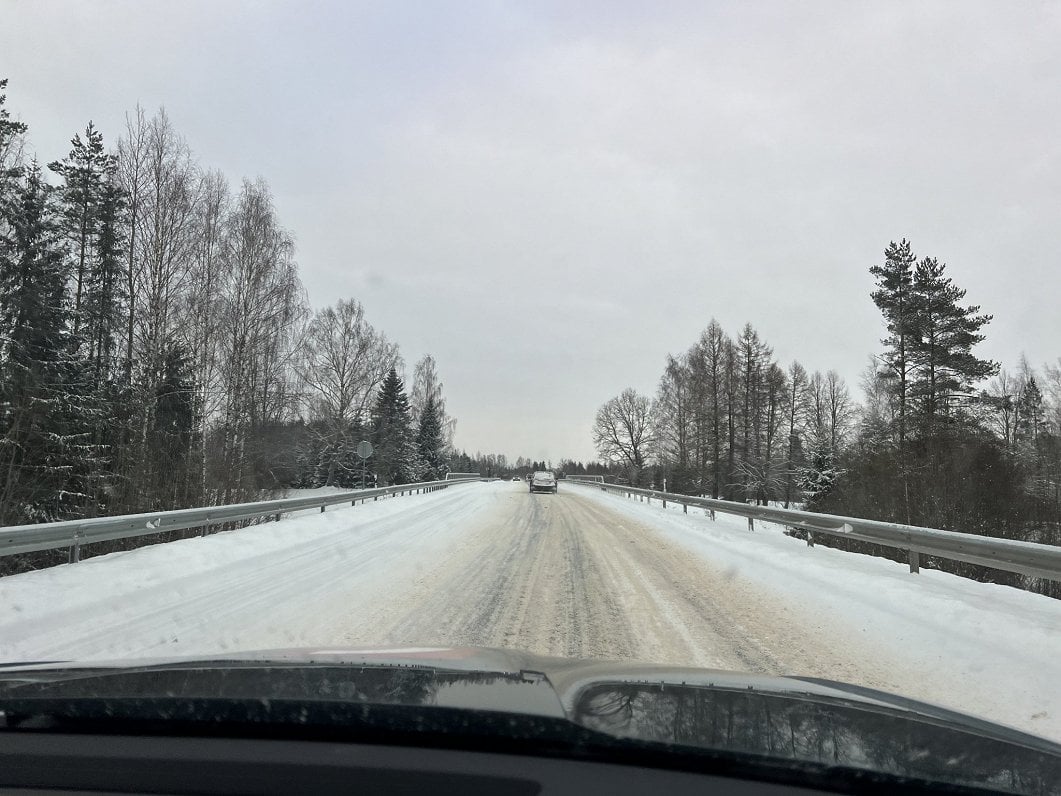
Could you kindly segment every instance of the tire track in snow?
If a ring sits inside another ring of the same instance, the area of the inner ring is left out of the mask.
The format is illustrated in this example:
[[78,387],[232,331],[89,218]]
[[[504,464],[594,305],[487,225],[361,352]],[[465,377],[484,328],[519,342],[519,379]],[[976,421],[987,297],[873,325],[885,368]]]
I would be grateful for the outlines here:
[[520,487],[495,485],[501,497],[494,510],[476,518],[459,544],[391,600],[349,615],[341,641],[350,644],[385,644],[499,646],[558,656],[645,661],[775,673],[820,673],[830,665],[820,665],[825,651],[792,641],[798,634],[787,607],[773,608],[756,599],[735,577],[689,555],[649,527],[630,520],[569,489],[554,495],[529,495]]

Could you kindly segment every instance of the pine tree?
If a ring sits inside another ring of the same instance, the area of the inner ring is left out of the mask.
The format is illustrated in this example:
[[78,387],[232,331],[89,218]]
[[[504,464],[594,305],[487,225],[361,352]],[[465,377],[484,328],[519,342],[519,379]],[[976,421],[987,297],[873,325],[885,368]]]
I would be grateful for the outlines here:
[[49,164],[49,168],[64,178],[64,184],[60,190],[63,224],[72,251],[74,262],[73,333],[77,338],[85,324],[82,309],[86,285],[91,278],[100,229],[106,182],[113,179],[116,171],[116,160],[105,151],[101,134],[90,121],[86,128],[84,141],[78,133],[70,140],[73,148],[65,159]]
[[426,481],[443,479],[448,471],[446,456],[442,417],[434,398],[429,396],[421,412],[416,444],[421,467],[420,478]]
[[119,356],[126,301],[130,298],[123,282],[126,237],[124,220],[125,198],[114,173],[108,175],[102,187],[95,246],[95,259],[86,277],[82,309],[84,324],[83,335],[87,340],[86,354],[92,365],[96,381],[102,383],[120,376]]
[[881,359],[885,376],[895,381],[897,402],[896,419],[900,458],[904,455],[907,432],[907,402],[911,369],[910,350],[915,332],[915,319],[912,294],[915,258],[911,251],[911,245],[905,238],[898,244],[891,242],[885,251],[885,262],[883,266],[872,266],[869,272],[877,278],[876,289],[870,296],[881,311],[889,334],[882,342],[887,349]]
[[410,410],[402,379],[398,376],[395,368],[391,368],[381,386],[372,415],[374,453],[372,459],[373,470],[386,485],[409,483],[415,480],[416,470],[416,450],[410,427]]
[[924,428],[931,433],[943,417],[954,417],[957,400],[972,394],[974,383],[997,373],[998,364],[980,359],[971,352],[973,347],[985,338],[980,329],[992,320],[992,316],[979,314],[980,306],[960,306],[967,292],[955,286],[945,274],[946,266],[933,258],[924,258],[916,266],[912,286],[913,327],[915,331],[909,346],[909,359],[914,368],[909,394],[916,403]]

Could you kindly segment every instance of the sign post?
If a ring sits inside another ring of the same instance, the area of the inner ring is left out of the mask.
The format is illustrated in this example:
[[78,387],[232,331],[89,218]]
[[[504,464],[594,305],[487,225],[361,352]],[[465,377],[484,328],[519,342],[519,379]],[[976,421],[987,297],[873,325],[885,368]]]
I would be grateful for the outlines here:
[[372,454],[374,449],[371,443],[366,440],[362,440],[358,445],[356,451],[357,454],[362,461],[362,489],[366,489],[366,461]]

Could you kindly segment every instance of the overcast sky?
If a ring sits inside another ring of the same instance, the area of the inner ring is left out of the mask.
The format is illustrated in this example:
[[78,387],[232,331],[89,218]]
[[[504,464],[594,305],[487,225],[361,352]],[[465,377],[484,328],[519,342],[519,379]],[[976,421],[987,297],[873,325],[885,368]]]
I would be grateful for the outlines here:
[[44,162],[66,155],[70,137],[92,119],[113,145],[132,106],[166,110],[205,168],[221,169],[232,181],[261,175],[272,187],[281,221],[296,238],[302,277],[314,308],[351,296],[364,304],[368,319],[399,345],[409,368],[426,352],[436,357],[461,448],[554,459],[594,457],[590,429],[597,406],[627,386],[653,394],[667,354],[686,350],[713,316],[732,334],[750,320],[784,364],[797,357],[809,370],[837,369],[857,394],[859,375],[883,333],[868,271],[891,239],[909,238],[916,254],[937,256],[973,302],[995,317],[978,352],[1012,367],[1022,352],[1037,366],[1061,353],[1061,2],[891,2],[885,3],[533,2],[60,2],[0,0],[0,75],[9,77],[8,108],[30,126],[30,144]]

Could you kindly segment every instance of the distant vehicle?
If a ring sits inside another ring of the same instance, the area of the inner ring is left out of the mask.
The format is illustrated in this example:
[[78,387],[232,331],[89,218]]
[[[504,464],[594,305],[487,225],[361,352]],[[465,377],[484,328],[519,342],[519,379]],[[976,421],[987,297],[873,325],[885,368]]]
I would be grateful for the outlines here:
[[519,482],[521,479],[518,475],[517,476],[513,476],[511,480],[514,482]]
[[552,472],[548,471],[539,471],[534,473],[530,480],[529,489],[530,493],[539,492],[551,492],[555,493],[558,491],[556,478]]

